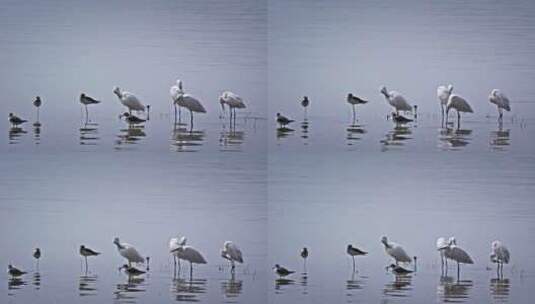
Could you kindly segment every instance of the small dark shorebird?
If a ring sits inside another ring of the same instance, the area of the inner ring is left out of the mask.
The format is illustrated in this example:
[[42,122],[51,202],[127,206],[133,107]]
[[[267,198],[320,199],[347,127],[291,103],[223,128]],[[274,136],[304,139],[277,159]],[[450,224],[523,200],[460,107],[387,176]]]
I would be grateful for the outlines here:
[[36,260],[37,266],[37,270],[39,267],[39,260],[41,256],[41,253],[40,248],[35,248],[33,255],[33,256]]
[[86,118],[87,120],[88,116],[88,110],[87,106],[91,104],[97,104],[101,102],[89,96],[85,95],[85,93],[81,93],[80,98],[80,103],[84,105],[85,106]]
[[33,104],[37,109],[37,119],[35,124],[33,124],[37,126],[40,125],[39,120],[39,109],[42,104],[42,102],[39,96],[36,96],[36,98],[33,102]]
[[28,121],[23,119],[22,119],[15,115],[16,114],[10,113],[9,114],[9,121],[12,125],[12,127],[16,127],[26,122]]
[[125,121],[129,123],[130,124],[140,124],[145,122],[147,120],[138,117],[132,114],[127,113],[129,112],[125,112],[119,117],[125,117]]
[[307,109],[310,103],[310,102],[307,96],[304,96],[301,102],[301,105],[304,109],[304,114],[306,120],[307,114]]
[[276,264],[273,269],[277,275],[279,275],[280,278],[285,277],[293,273],[295,273],[295,271],[291,271],[283,267],[278,264]]
[[127,266],[129,265],[125,264],[118,269],[120,270],[124,270],[125,273],[130,276],[137,276],[146,273],[145,271],[141,270],[138,269],[132,266]]
[[27,272],[20,270],[19,269],[15,267],[10,264],[9,266],[8,264],[8,273],[13,277],[18,277],[23,275],[27,273]]
[[392,119],[397,123],[406,123],[411,122],[414,120],[405,117],[400,114],[394,113],[392,113]]
[[305,247],[301,250],[300,254],[304,261],[304,270],[306,273],[306,260],[308,257],[309,253],[307,248]]
[[293,122],[295,120],[288,119],[288,118],[284,116],[279,113],[276,114],[277,120],[277,124],[278,122],[281,128],[285,127],[289,124]]
[[97,252],[91,249],[86,247],[83,245],[81,245],[79,251],[80,255],[84,257],[85,258],[86,272],[88,268],[88,266],[87,257],[100,255],[100,252]]
[[353,270],[355,271],[356,269],[355,256],[362,256],[367,255],[367,252],[364,251],[352,246],[353,245],[349,244],[346,250],[347,254],[351,256],[353,261]]
[[356,105],[361,104],[366,104],[368,101],[355,96],[351,93],[350,92],[347,96],[347,102],[352,105],[353,117],[354,120],[356,117]]
[[413,272],[412,270],[406,269],[398,265],[392,264],[386,267],[387,271],[388,270],[390,269],[393,273],[398,275],[409,274]]

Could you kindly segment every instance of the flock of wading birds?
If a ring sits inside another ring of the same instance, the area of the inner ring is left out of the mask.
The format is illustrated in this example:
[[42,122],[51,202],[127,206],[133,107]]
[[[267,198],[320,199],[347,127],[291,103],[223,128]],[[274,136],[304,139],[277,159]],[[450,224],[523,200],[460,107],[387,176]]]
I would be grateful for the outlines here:
[[[447,274],[449,259],[457,264],[457,278],[460,279],[460,264],[474,264],[473,260],[467,252],[457,245],[455,237],[451,237],[447,240],[441,236],[436,243],[436,247],[440,254],[442,274]],[[416,271],[417,257],[411,258],[402,246],[389,240],[384,235],[381,240],[387,255],[394,259],[395,262],[385,268],[396,275],[406,275]],[[116,245],[118,253],[128,262],[118,269],[125,272],[129,277],[142,275],[148,271],[150,258],[142,256],[134,246],[120,241],[118,237],[112,243]],[[193,278],[193,264],[206,264],[207,262],[200,251],[186,244],[187,240],[185,237],[169,239],[169,251],[174,260],[174,274],[180,270],[180,259],[190,263],[190,278]],[[510,253],[506,246],[497,240],[491,243],[490,262],[497,264],[497,274],[499,278],[503,278],[503,265],[510,262]],[[221,257],[229,261],[231,274],[235,273],[236,263],[244,263],[242,252],[236,244],[230,241],[225,241],[220,253]],[[349,244],[346,251],[353,261],[353,272],[356,272],[355,257],[368,255],[366,251]],[[88,268],[87,258],[101,254],[81,244],[78,252],[85,260],[85,272]],[[295,272],[277,264],[272,268],[280,278],[288,276]],[[27,273],[9,264],[7,273],[14,278],[22,276]],[[303,259],[304,267],[306,273],[306,261],[309,255],[309,250],[305,247],[301,250],[300,255]],[[36,248],[33,254],[38,268],[42,252],[40,248]],[[145,270],[137,268],[131,264],[143,264],[147,262]],[[408,269],[407,265],[414,262],[413,269]]]
[[[150,105],[145,106],[135,94],[123,90],[118,87],[114,87],[113,92],[128,110],[119,116],[131,125],[142,124],[149,119]],[[175,85],[171,86],[170,91],[175,113],[175,123],[178,114],[178,122],[181,123],[181,108],[187,109],[190,113],[190,124],[193,129],[193,113],[206,113],[206,110],[199,99],[184,91],[182,81],[177,80]],[[453,93],[453,85],[444,86],[438,86],[437,95],[442,109],[441,114],[446,117],[446,125],[448,121],[448,114],[451,109],[456,110],[460,126],[461,112],[468,113],[473,113],[473,109],[466,99],[457,94]],[[397,91],[388,91],[386,87],[382,86],[380,91],[388,102],[395,110],[392,114],[392,119],[398,123],[406,123],[413,120],[403,116],[399,112],[417,111],[417,105],[411,106],[405,97]],[[231,124],[236,118],[236,109],[246,108],[246,104],[240,96],[230,91],[224,91],[219,97],[219,102],[224,113],[226,105],[229,109]],[[503,116],[503,110],[510,111],[510,101],[504,93],[497,89],[493,89],[489,96],[489,101],[496,106],[501,120]],[[352,107],[354,121],[356,117],[356,105],[367,104],[367,100],[349,93],[346,100]],[[88,105],[100,104],[100,101],[82,93],[79,99],[80,103],[85,107],[86,122],[88,118]],[[284,131],[293,120],[277,112],[276,118],[280,130]],[[28,121],[12,113],[9,113],[9,120],[14,128]],[[39,109],[43,102],[38,95],[33,103],[37,110],[37,120],[34,126],[40,126],[39,119]],[[301,102],[306,116],[306,109],[310,106],[310,101],[306,95]],[[131,111],[148,113],[145,118],[133,115]]]

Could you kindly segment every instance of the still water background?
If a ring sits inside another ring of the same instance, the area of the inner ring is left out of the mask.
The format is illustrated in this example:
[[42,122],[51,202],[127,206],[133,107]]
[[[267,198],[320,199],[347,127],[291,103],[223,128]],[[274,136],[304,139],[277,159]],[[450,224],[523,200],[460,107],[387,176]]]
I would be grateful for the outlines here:
[[[10,129],[7,123],[0,124],[1,144],[0,220],[2,251],[0,265],[12,263],[31,272],[20,281],[10,283],[6,274],[0,276],[0,302],[26,303],[32,301],[69,303],[198,301],[202,302],[277,303],[374,302],[384,303],[473,302],[527,303],[535,280],[533,257],[535,210],[530,202],[535,185],[534,106],[532,98],[535,6],[526,0],[500,3],[487,1],[457,2],[280,1],[76,2],[2,2],[0,87],[4,95],[0,107],[3,118],[12,111],[31,121],[20,129]],[[189,243],[204,252],[209,264],[195,268],[194,281],[173,279],[166,241],[177,234],[188,236]],[[460,245],[471,253],[477,264],[463,268],[462,280],[441,277],[434,243],[437,237],[455,235]],[[174,125],[168,89],[178,77],[183,80],[187,91],[201,98],[209,113],[196,116],[193,131]],[[435,86],[453,82],[456,91],[468,99],[477,113],[464,117],[461,126],[444,126],[438,113]],[[151,256],[151,272],[139,281],[130,282],[116,270],[122,262],[111,242],[116,235],[139,248],[143,255]],[[388,261],[378,240],[383,234],[404,245],[409,254],[419,256],[418,274],[397,279],[383,270]],[[116,117],[124,110],[110,90],[115,84],[135,93],[151,108],[151,120],[142,128],[130,128]],[[381,83],[400,91],[419,107],[417,122],[398,126],[385,119],[390,109],[377,90]],[[240,113],[236,127],[231,130],[226,119],[219,119],[218,93],[228,88],[244,96],[249,109]],[[512,252],[512,263],[505,267],[504,280],[496,280],[494,270],[488,270],[491,240],[502,239]],[[218,252],[224,240],[233,240],[244,250],[246,262],[232,279]],[[511,97],[513,113],[507,113],[502,124],[497,123],[496,110],[487,101],[488,92],[498,86]],[[77,250],[82,243],[104,253],[90,262],[90,274],[82,273]],[[82,91],[104,102],[90,109],[90,123],[84,123],[77,98]],[[369,251],[369,256],[358,260],[359,273],[353,274],[345,249],[349,242]],[[357,110],[358,121],[352,121],[345,97],[349,90],[371,101]],[[278,132],[272,117],[280,111],[296,120],[290,132]],[[269,269],[275,262],[297,271],[288,281],[278,281]],[[38,94],[43,98],[40,129],[32,127],[36,114],[30,102]],[[31,251],[38,245],[44,251],[38,276],[35,272]],[[312,101],[306,122],[298,102],[305,93]],[[311,254],[304,276],[299,251],[305,245]]]

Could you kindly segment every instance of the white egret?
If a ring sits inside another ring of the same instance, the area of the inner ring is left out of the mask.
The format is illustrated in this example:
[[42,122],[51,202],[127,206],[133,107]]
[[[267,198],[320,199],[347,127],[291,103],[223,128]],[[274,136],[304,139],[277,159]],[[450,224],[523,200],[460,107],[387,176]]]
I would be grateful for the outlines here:
[[383,236],[381,240],[385,247],[385,252],[395,260],[397,266],[399,262],[406,263],[411,263],[411,259],[407,253],[405,251],[402,246],[398,244],[393,242],[389,242],[386,236]]
[[399,114],[399,111],[412,111],[412,107],[400,93],[396,91],[387,91],[387,89],[384,85],[382,88],[381,86],[380,92],[383,94],[390,105],[395,108],[396,113]]
[[236,109],[241,109],[246,108],[246,106],[242,98],[238,95],[232,92],[228,91],[225,91],[220,95],[219,100],[223,113],[225,112],[225,106],[226,104],[229,108],[230,118],[231,121],[236,119]]
[[85,95],[85,93],[81,93],[79,100],[82,105],[84,105],[85,109],[86,117],[86,121],[88,118],[88,107],[86,106],[93,104],[97,104],[101,102],[89,96]]
[[491,251],[492,249],[490,256],[491,262],[492,262],[497,264],[497,271],[498,277],[503,276],[503,263],[508,264],[510,260],[510,254],[508,248],[499,241],[497,240],[496,240],[492,242],[491,247]]
[[132,111],[145,111],[145,107],[137,97],[133,94],[129,92],[121,90],[119,87],[115,86],[113,89],[113,93],[118,97],[120,101],[124,106],[128,108],[130,115]]
[[279,113],[276,114],[277,119],[277,123],[279,124],[281,128],[285,127],[290,123],[294,121],[295,120],[288,119],[288,118],[284,116]]
[[493,89],[490,94],[489,97],[489,101],[497,106],[497,107],[499,114],[499,119],[503,119],[503,110],[509,111],[511,110],[510,106],[510,102],[507,96],[498,89]]
[[231,272],[234,273],[235,271],[235,262],[242,263],[243,263],[243,259],[241,250],[239,249],[237,245],[230,241],[225,241],[223,247],[221,251],[221,256],[226,259],[230,261],[231,265]]
[[179,246],[179,247],[171,251],[171,253],[178,252],[178,255],[179,253],[181,259],[188,261],[190,264],[190,279],[192,276],[193,272],[193,268],[192,263],[199,264],[205,264],[207,263],[205,259],[199,251],[198,251],[194,248],[190,246]]
[[34,253],[33,251],[33,256],[36,260],[37,269],[39,269],[39,260],[41,257],[41,252],[40,248],[35,248]]
[[360,98],[356,96],[351,93],[350,92],[347,96],[347,102],[352,106],[353,120],[354,122],[356,118],[356,106],[360,104],[365,104],[369,101]]
[[457,276],[459,279],[460,275],[460,264],[472,264],[474,263],[472,259],[466,251],[461,248],[457,246],[455,237],[450,237],[449,241],[449,245],[445,251],[444,252],[445,257],[454,261],[457,262]]
[[182,95],[183,93],[182,86],[182,82],[179,80],[177,80],[175,85],[171,86],[170,89],[170,94],[173,104],[174,108],[175,120],[175,124],[177,120],[177,107],[178,109],[178,123],[181,123],[181,106],[178,105],[178,99],[181,93]]
[[97,252],[91,249],[86,247],[83,245],[81,245],[79,249],[79,254],[85,258],[85,267],[87,273],[88,266],[87,257],[100,255],[100,252]]
[[200,113],[206,113],[206,110],[198,99],[189,94],[184,93],[182,84],[182,80],[177,80],[177,85],[178,89],[177,98],[174,102],[179,106],[184,107],[190,111],[190,125],[193,129],[193,112]]
[[184,246],[185,246],[187,241],[187,237],[183,236],[179,239],[178,237],[176,238],[171,238],[169,242],[169,248],[170,252],[173,256],[175,272],[176,272],[176,267],[178,262],[179,269],[180,271],[180,266],[181,252],[175,250],[179,247]]
[[451,94],[449,97],[446,107],[446,125],[448,122],[448,118],[449,110],[453,108],[457,111],[458,121],[458,126],[460,126],[460,121],[461,117],[460,112],[470,113],[474,113],[469,103],[462,97],[456,94]]
[[9,122],[13,125],[11,126],[16,127],[26,122],[28,121],[20,118],[14,114],[13,113],[9,113]]
[[116,237],[113,242],[117,247],[117,249],[120,255],[126,259],[127,259],[129,265],[131,265],[131,263],[144,263],[145,260],[138,252],[133,246],[127,243],[121,243],[119,239],[119,238]]
[[274,269],[275,273],[281,278],[289,275],[293,273],[295,273],[295,271],[292,271],[287,269],[283,267],[278,264],[276,264],[273,269]]
[[13,277],[18,277],[23,275],[27,273],[27,272],[21,270],[15,267],[10,264],[9,266],[8,264],[8,274],[12,276]]
[[352,244],[348,244],[347,247],[346,251],[348,255],[349,255],[352,257],[353,265],[353,271],[357,270],[356,269],[355,255],[356,256],[364,256],[368,253],[358,248],[352,246]]
[[445,257],[445,252],[449,246],[449,244],[447,240],[443,237],[439,237],[436,242],[436,246],[438,251],[439,251],[441,259],[441,270],[443,271],[446,266],[447,269],[447,260]]
[[444,117],[445,113],[445,107],[447,104],[449,98],[452,93],[453,89],[453,85],[449,84],[448,86],[444,86],[442,85],[437,88],[437,96],[439,100],[441,107],[442,112],[442,117]]

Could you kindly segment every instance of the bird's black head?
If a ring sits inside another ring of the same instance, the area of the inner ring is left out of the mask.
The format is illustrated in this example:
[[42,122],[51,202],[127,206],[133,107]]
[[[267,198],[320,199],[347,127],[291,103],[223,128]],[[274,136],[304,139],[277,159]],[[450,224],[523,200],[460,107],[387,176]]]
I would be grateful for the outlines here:
[[347,246],[347,249],[351,249],[352,247],[351,243],[350,245],[349,243]]
[[348,98],[352,98],[353,97],[352,93],[348,93],[347,97],[348,95]]
[[13,113],[9,113],[9,117],[12,117],[13,115]]
[[80,97],[81,95],[81,97],[85,97],[85,93],[81,93]]
[[85,249],[85,247],[86,246],[82,245],[81,244],[80,249]]

